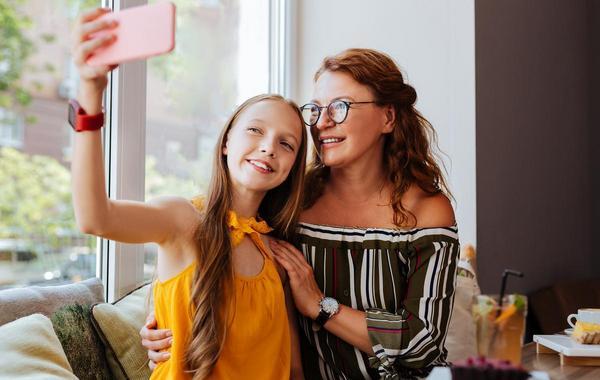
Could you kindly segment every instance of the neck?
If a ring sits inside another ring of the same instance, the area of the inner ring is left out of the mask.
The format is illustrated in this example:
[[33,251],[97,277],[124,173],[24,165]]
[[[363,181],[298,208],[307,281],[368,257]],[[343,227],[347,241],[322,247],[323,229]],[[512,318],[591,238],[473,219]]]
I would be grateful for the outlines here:
[[246,218],[250,217],[254,217],[258,214],[258,210],[261,203],[266,193],[253,191],[245,189],[235,189],[234,187],[233,194],[232,205],[232,209],[238,216]]
[[383,154],[382,149],[374,149],[373,154],[367,154],[356,160],[350,164],[337,168],[331,168],[329,181],[326,186],[326,191],[335,196],[338,200],[352,203],[358,201],[365,201],[382,192],[388,182],[386,174],[383,167]]

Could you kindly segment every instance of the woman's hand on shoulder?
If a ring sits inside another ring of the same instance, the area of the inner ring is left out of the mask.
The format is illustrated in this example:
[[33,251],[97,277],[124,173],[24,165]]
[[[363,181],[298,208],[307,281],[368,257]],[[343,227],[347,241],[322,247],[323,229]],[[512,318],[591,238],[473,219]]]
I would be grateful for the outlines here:
[[417,227],[443,227],[452,226],[456,224],[454,211],[451,202],[445,194],[441,193],[430,195],[423,192],[423,194],[415,204],[414,208],[412,211],[417,219]]

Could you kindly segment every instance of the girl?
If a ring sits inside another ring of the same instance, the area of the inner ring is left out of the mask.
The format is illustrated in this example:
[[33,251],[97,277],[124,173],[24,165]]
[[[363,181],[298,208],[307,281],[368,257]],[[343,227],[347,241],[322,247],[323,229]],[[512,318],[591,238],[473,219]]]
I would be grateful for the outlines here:
[[[306,154],[306,134],[298,108],[295,104],[277,95],[261,95],[249,99],[234,112],[221,133],[215,153],[212,181],[205,202],[198,198],[191,201],[174,197],[162,197],[146,203],[110,199],[106,196],[100,130],[87,130],[76,134],[72,168],[73,184],[73,199],[78,226],[83,232],[109,239],[129,243],[156,242],[159,246],[156,281],[153,287],[156,317],[159,327],[172,329],[171,358],[157,367],[152,376],[156,379],[205,378],[231,379],[238,378],[279,379],[302,376],[293,313],[293,301],[287,302],[284,292],[285,273],[277,269],[263,234],[271,233],[280,238],[289,239],[297,220],[302,193]],[[98,38],[90,36],[95,32],[116,26],[96,19],[109,10],[98,9],[82,16],[77,24],[74,55],[80,73],[79,106],[78,114],[97,115],[102,113],[102,93],[107,83],[107,73],[114,67],[89,67],[84,61],[97,49],[115,41],[110,35]]]

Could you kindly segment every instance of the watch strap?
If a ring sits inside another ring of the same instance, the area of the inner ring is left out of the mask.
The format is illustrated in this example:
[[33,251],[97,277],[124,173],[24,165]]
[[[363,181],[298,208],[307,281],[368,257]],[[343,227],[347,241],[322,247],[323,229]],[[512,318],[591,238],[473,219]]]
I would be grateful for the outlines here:
[[331,315],[331,314],[322,309],[321,309],[319,313],[319,314],[315,320],[315,323],[320,326],[324,326],[325,323],[330,319]]
[[87,131],[91,131],[99,129],[104,125],[104,112],[94,115],[88,115],[79,104],[76,100],[72,99],[69,102],[69,122],[73,129],[77,132]]

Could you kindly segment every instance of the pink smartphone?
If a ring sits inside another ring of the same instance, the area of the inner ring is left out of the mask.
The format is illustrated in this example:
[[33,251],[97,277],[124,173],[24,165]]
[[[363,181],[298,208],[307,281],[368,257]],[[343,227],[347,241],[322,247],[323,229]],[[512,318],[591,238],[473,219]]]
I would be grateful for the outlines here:
[[117,40],[109,46],[99,49],[86,60],[88,64],[97,66],[117,64],[134,60],[143,59],[172,51],[175,45],[175,5],[169,2],[161,2],[156,4],[129,8],[121,11],[103,15],[98,19],[115,19],[120,23],[117,27],[109,31],[103,31],[96,34],[113,33],[117,34]]

